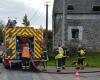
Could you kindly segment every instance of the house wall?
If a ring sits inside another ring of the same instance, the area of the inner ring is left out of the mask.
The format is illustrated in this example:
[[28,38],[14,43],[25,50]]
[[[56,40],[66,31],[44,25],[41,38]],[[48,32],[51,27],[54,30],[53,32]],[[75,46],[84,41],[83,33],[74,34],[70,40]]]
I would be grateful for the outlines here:
[[[70,27],[73,28],[71,27],[75,28],[80,27],[81,29],[82,27],[81,32],[79,36],[82,38],[78,39],[83,43],[85,47],[91,50],[93,49],[100,50],[100,33],[99,35],[100,31],[100,26],[99,28],[100,24],[100,20],[91,20],[87,19],[89,20],[67,20],[68,26],[67,28],[66,26],[65,34],[68,34],[68,30],[69,32],[68,28]],[[68,43],[69,42],[68,37],[68,35],[64,35],[66,36],[66,42],[64,43]]]
[[[65,31],[65,45],[67,45],[69,41],[70,39],[71,41],[71,34],[68,33],[71,33],[69,29],[72,28],[72,29],[76,29],[77,28],[81,30],[80,37],[79,35],[79,40],[84,44],[86,48],[91,49],[95,48],[95,49],[99,50],[100,48],[100,34],[99,36],[100,30],[100,26],[99,28],[100,24],[100,15],[90,15],[92,16],[88,15],[90,16],[86,15],[83,15],[83,17],[79,15],[75,16],[76,15],[72,16],[70,14],[68,18],[67,16]],[[61,29],[62,24],[62,20],[60,17],[60,21],[59,19],[57,23],[56,21],[56,25],[55,23],[57,30],[56,28],[55,39],[55,44],[56,48],[60,43],[61,45],[61,31],[62,27]],[[86,18],[84,18],[84,17],[88,17]]]
[[[99,51],[100,49],[100,34],[99,36],[100,32],[100,11],[93,11],[93,6],[97,6],[100,5],[100,0],[66,0],[67,2],[66,1],[66,5],[65,7],[67,11],[66,18],[65,31],[64,36],[65,34],[65,43],[66,47],[68,45],[70,40],[71,40],[71,33],[70,35],[71,31],[69,30],[74,29],[78,29],[80,30],[79,34],[79,38],[80,42],[81,42],[85,45],[83,46],[90,50],[95,50]],[[60,43],[61,45],[61,39],[62,37],[61,38],[62,24],[62,14],[63,10],[62,12],[63,8],[62,10],[63,4],[62,6],[63,1],[62,3],[63,0],[54,0],[53,15],[55,18],[53,26],[54,32],[54,48],[56,48]],[[74,10],[67,10],[67,6],[69,5],[73,5],[74,6]]]

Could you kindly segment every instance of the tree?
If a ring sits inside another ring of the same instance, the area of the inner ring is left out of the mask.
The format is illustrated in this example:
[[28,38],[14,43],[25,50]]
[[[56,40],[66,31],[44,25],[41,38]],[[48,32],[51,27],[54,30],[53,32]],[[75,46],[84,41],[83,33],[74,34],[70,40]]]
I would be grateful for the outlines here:
[[25,26],[29,26],[30,25],[30,21],[29,21],[27,16],[26,13],[23,19],[23,23]]
[[0,21],[0,30],[3,30],[4,26],[5,28],[3,21]]
[[3,29],[5,26],[1,20],[0,22],[0,45],[3,41]]
[[[52,52],[50,51],[52,51],[52,46],[53,42],[52,44],[53,40],[52,42],[53,38],[53,35],[51,34],[53,34],[51,30],[48,30],[47,35],[48,36],[47,39],[49,39],[45,41],[49,41],[47,43],[48,51]],[[46,38],[46,30],[44,30],[44,38]]]

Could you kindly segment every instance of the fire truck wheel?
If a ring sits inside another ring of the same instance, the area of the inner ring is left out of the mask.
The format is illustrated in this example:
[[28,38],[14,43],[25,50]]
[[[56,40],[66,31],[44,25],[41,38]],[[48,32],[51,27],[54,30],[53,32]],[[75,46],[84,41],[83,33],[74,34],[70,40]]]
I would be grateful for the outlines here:
[[10,69],[10,67],[5,65],[4,64],[5,69]]
[[7,60],[4,60],[3,64],[5,69],[10,69],[10,65]]

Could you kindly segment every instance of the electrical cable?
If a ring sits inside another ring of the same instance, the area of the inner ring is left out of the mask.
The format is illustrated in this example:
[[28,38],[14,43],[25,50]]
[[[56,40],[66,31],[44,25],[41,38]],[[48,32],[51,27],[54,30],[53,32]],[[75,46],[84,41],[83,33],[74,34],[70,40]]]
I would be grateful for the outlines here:
[[35,17],[37,13],[38,13],[41,8],[41,6],[44,1],[45,0],[42,0],[42,1],[39,6],[37,10],[36,9],[36,13],[35,11],[34,13],[30,19],[30,22],[33,18],[34,17]]
[[[45,16],[44,11],[36,18],[39,18],[43,16]],[[36,22],[41,20],[42,19],[34,19],[34,23],[38,23]],[[43,21],[44,20],[42,20],[42,21]]]

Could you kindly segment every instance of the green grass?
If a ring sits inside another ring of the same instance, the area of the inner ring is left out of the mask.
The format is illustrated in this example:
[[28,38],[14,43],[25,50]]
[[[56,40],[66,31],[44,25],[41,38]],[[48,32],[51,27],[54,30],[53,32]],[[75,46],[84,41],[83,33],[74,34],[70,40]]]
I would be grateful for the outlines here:
[[[100,54],[98,55],[90,55],[86,56],[86,62],[88,62],[89,66],[87,67],[99,67],[100,69]],[[71,67],[72,67],[72,61],[76,59],[77,58],[67,58],[66,61],[66,66]],[[55,66],[56,65],[56,61],[54,59],[50,61],[48,61],[48,66]]]
[[95,55],[91,56],[87,56],[87,60],[86,60],[89,64],[90,67],[100,67],[100,55]]

